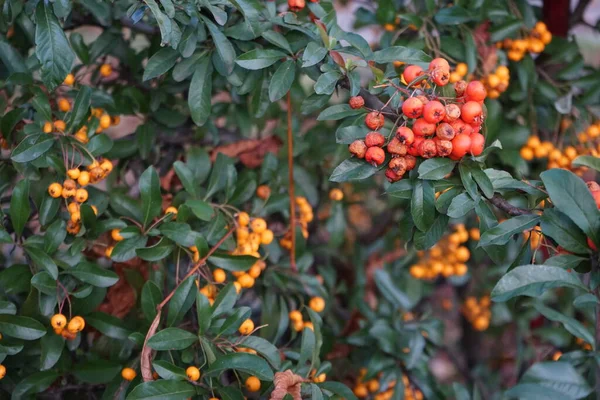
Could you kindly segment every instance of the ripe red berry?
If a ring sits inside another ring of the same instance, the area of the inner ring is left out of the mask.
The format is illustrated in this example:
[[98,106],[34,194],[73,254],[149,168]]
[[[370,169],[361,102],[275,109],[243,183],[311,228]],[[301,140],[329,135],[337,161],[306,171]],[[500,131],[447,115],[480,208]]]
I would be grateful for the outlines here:
[[440,69],[448,71],[450,70],[450,66],[448,62],[448,61],[443,58],[436,58],[431,61],[429,65],[429,71],[434,71]]
[[414,133],[410,128],[406,127],[399,127],[396,133],[396,137],[399,139],[401,143],[403,143],[407,145],[411,145],[414,141],[415,138]]
[[466,88],[466,95],[473,101],[482,101],[486,98],[487,94],[485,87],[482,82],[478,81],[471,81]]
[[355,97],[351,97],[349,101],[349,104],[352,109],[359,109],[363,107],[365,103],[365,102],[362,96],[353,96]]
[[368,113],[366,117],[365,118],[365,123],[368,128],[373,130],[377,130],[384,126],[384,122],[385,122],[384,116],[380,112],[374,111],[369,113]]
[[393,170],[388,168],[387,170],[386,168],[385,175],[386,177],[390,183],[396,182],[402,178],[402,175],[398,176]]
[[414,123],[412,129],[415,135],[418,136],[430,136],[434,134],[436,127],[435,123],[431,123],[427,122],[424,118],[418,118]]
[[421,100],[415,97],[409,97],[402,105],[402,110],[403,114],[410,118],[417,118],[421,116],[424,110],[424,106]]
[[453,140],[452,139],[452,144],[453,148],[450,156],[459,159],[465,156],[470,150],[471,144],[471,139],[469,135],[463,134],[457,134]]
[[450,78],[450,74],[448,70],[438,69],[437,69],[431,72],[431,78],[436,85],[440,86],[444,86],[449,83]]
[[392,154],[397,155],[403,156],[407,154],[408,145],[402,143],[397,137],[395,137],[388,143],[387,147],[387,151]]
[[436,144],[437,155],[440,157],[445,157],[449,156],[452,152],[453,147],[451,141],[449,140],[444,140],[436,138],[435,137],[434,141]]
[[421,155],[419,150],[420,146],[420,144],[426,139],[422,136],[415,136],[413,143],[409,146],[407,151],[409,155],[416,157]]
[[405,158],[403,157],[397,157],[391,159],[388,165],[388,168],[392,170],[396,173],[396,175],[402,176],[406,171],[407,164]]
[[416,164],[416,160],[415,156],[409,154],[404,157],[406,161],[407,165],[407,171],[409,171],[415,168]]
[[375,146],[382,147],[385,142],[385,137],[381,134],[377,132],[370,132],[366,135],[365,139],[365,143],[367,147],[371,147]]
[[472,127],[468,124],[467,124],[461,119],[459,119],[449,124],[454,128],[455,135],[462,134],[470,135],[472,132]]
[[433,100],[426,104],[423,109],[423,117],[427,122],[436,124],[444,119],[446,112],[445,108],[442,103],[436,100]]
[[598,250],[597,247],[592,240],[588,237],[587,240],[588,247],[590,247],[593,251],[597,251]]
[[422,157],[426,159],[428,159],[436,156],[437,154],[437,148],[435,143],[434,140],[430,139],[425,139],[420,145],[419,152]]
[[355,156],[361,159],[365,157],[365,154],[367,150],[367,147],[364,141],[360,140],[356,140],[350,144],[349,147],[349,151]]
[[385,158],[385,153],[383,149],[379,147],[369,147],[366,152],[365,156],[365,160],[369,163],[375,166],[379,166],[380,165],[384,162]]
[[454,104],[449,104],[445,106],[445,108],[446,114],[444,118],[445,123],[446,122],[452,122],[460,118],[460,108],[458,105]]
[[485,143],[485,139],[483,135],[479,133],[474,133],[470,135],[471,141],[470,153],[474,156],[478,156],[483,152]]
[[405,68],[405,69],[403,73],[403,77],[407,85],[408,85],[413,81],[419,76],[423,74],[423,70],[421,67],[414,65],[410,65]]
[[455,131],[454,130],[450,124],[445,122],[442,122],[437,126],[436,131],[436,137],[442,140],[451,140],[453,139],[455,135]]
[[462,80],[458,81],[454,84],[454,86],[455,92],[457,97],[462,97],[465,92],[467,88],[467,84],[466,81]]
[[481,121],[482,119],[483,110],[481,104],[475,101],[467,101],[461,108],[461,119],[465,122],[469,124]]

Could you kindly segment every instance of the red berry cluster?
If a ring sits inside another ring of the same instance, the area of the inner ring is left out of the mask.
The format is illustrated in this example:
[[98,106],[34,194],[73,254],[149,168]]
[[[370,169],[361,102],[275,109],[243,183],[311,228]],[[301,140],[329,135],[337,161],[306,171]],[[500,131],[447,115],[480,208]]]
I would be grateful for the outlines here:
[[[469,154],[479,156],[484,149],[485,139],[480,132],[484,119],[483,102],[487,95],[484,85],[479,81],[466,82],[462,80],[454,84],[455,97],[451,98],[438,97],[434,90],[429,90],[432,84],[443,86],[449,82],[450,66],[444,58],[437,58],[432,61],[427,72],[417,65],[408,65],[403,72],[403,80],[410,84],[424,75],[423,80],[413,85],[418,88],[402,103],[401,109],[404,116],[404,123],[398,128],[394,137],[386,143],[386,139],[378,130],[384,126],[384,115],[378,111],[369,112],[365,119],[365,125],[373,131],[367,134],[364,140],[357,140],[350,144],[349,151],[355,156],[362,159],[375,166],[383,164],[386,158],[385,146],[391,157],[386,172],[386,176],[390,182],[400,180],[406,172],[414,168],[418,157],[426,159],[437,157],[448,157],[456,161]],[[350,106],[355,109],[364,106],[364,100],[358,96],[350,99]]]

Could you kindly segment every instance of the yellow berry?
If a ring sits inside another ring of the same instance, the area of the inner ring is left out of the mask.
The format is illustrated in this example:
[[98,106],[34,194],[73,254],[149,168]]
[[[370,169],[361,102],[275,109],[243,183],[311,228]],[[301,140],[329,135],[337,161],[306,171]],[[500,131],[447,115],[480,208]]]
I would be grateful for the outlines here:
[[240,212],[238,215],[238,224],[243,227],[248,226],[248,225],[250,221],[250,217],[249,217],[248,213],[244,212]]
[[323,311],[325,307],[325,300],[321,297],[312,297],[309,302],[309,306],[313,311],[318,312],[318,313]]
[[52,183],[48,188],[48,192],[51,197],[56,198],[60,197],[62,194],[62,192],[63,188],[61,184],[57,183]]
[[334,188],[329,192],[329,196],[330,200],[336,201],[340,201],[342,200],[344,196],[343,192],[339,189],[338,188]]
[[71,86],[74,84],[75,80],[75,76],[71,73],[69,73],[65,78],[63,83],[66,85]]
[[112,252],[114,248],[114,246],[108,246],[105,251],[105,256],[108,258],[110,258],[112,254]]
[[244,273],[244,274],[237,278],[237,283],[238,281],[242,288],[249,288],[253,287],[255,283],[255,279],[253,277],[246,273]]
[[300,311],[296,310],[291,310],[288,315],[290,320],[293,321],[302,321],[303,319],[302,313]]
[[63,112],[67,112],[70,111],[71,107],[71,106],[68,100],[64,98],[59,98],[57,103],[58,105],[59,110]]
[[260,390],[261,384],[260,380],[256,377],[255,376],[251,376],[246,379],[245,384],[246,389],[250,392],[256,392]]
[[111,119],[109,115],[105,114],[101,116],[100,121],[100,127],[104,129],[106,129],[110,127],[111,125]]
[[50,122],[46,121],[43,126],[43,132],[46,133],[52,133],[53,129],[53,124]]
[[463,63],[459,63],[456,65],[455,72],[458,74],[462,77],[464,77],[468,72],[468,68],[467,64]]
[[268,245],[273,242],[274,236],[274,235],[272,231],[268,229],[267,229],[261,233],[260,240],[260,244],[264,245]]
[[254,329],[254,322],[250,319],[246,319],[241,325],[238,330],[240,334],[245,335],[249,335]]
[[165,210],[165,214],[170,214],[177,215],[178,211],[176,207],[172,206],[170,206]]
[[224,270],[219,268],[218,268],[213,271],[213,277],[216,283],[221,283],[225,282],[226,278],[226,274]]
[[5,377],[6,373],[6,367],[4,365],[0,364],[0,379],[3,379]]
[[71,169],[68,169],[67,174],[70,179],[77,180],[79,177],[81,172],[79,169],[75,168]]
[[201,375],[200,371],[197,367],[193,366],[191,366],[186,369],[186,375],[190,380],[195,381],[199,380]]
[[108,77],[112,72],[112,66],[109,64],[103,64],[100,68],[100,75],[104,77]]
[[86,189],[80,188],[81,189],[77,189],[75,196],[75,200],[81,203],[85,202],[88,198],[88,193]]
[[136,376],[137,375],[135,370],[127,367],[123,369],[121,373],[122,378],[128,381],[132,381]]
[[124,239],[122,235],[120,233],[120,229],[113,229],[111,232],[111,236],[113,240],[118,242],[123,240]]
[[254,233],[260,234],[266,230],[267,228],[267,224],[265,220],[261,218],[256,218],[250,223],[250,227]]
[[77,179],[77,183],[81,186],[85,186],[89,184],[90,180],[90,173],[87,171],[81,171],[79,176]]
[[67,323],[67,318],[62,314],[56,314],[52,316],[51,321],[51,326],[56,329],[63,328],[64,328]]
[[66,125],[64,121],[62,120],[57,120],[53,122],[54,126],[57,130],[62,132],[63,131],[66,129]]
[[79,332],[83,330],[85,326],[85,321],[82,317],[78,316],[76,316],[71,319],[68,324],[67,329],[70,333],[75,333]]

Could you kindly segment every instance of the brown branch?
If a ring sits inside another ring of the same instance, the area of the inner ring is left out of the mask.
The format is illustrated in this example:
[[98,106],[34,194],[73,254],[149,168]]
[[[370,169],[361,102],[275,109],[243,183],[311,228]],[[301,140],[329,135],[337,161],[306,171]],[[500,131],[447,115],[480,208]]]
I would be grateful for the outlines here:
[[508,202],[508,201],[498,194],[496,194],[487,200],[495,206],[509,215],[514,216],[527,215],[532,213],[531,210],[520,208],[513,205]]
[[295,193],[294,175],[293,166],[293,143],[292,120],[291,91],[288,91],[287,96],[287,132],[288,170],[290,205],[290,228],[291,238],[290,261],[290,266],[293,271],[296,271],[295,253],[296,247],[296,236]]

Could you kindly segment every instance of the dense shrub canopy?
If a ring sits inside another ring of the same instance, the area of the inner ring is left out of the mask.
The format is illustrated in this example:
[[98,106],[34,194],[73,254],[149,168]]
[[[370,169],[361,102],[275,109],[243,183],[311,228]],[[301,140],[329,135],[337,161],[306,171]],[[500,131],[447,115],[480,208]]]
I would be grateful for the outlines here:
[[[599,305],[600,186],[593,180],[600,167],[599,72],[583,54],[598,53],[597,45],[566,36],[568,18],[559,1],[543,10],[524,0],[392,1],[334,4],[329,0],[3,0],[0,21],[0,388],[3,398],[202,399],[501,399],[593,399],[600,387],[600,326]],[[580,1],[568,23],[581,23],[589,1]]]

